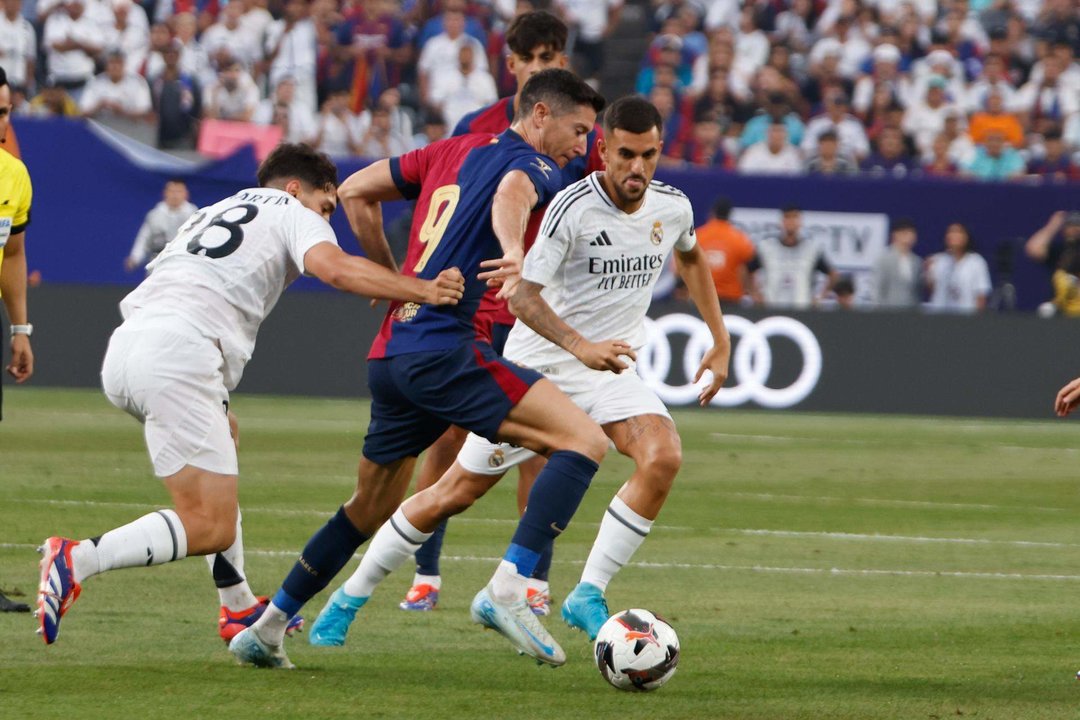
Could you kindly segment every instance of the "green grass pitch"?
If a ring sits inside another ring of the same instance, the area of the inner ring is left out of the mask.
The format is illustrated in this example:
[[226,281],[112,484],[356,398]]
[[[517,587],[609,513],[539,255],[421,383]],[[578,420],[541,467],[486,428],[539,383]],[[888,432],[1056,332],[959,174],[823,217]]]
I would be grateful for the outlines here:
[[[676,412],[684,444],[684,468],[652,535],[608,591],[612,609],[643,606],[670,618],[684,649],[678,673],[661,691],[642,696],[609,689],[593,666],[588,642],[553,617],[547,622],[570,656],[563,669],[540,668],[514,654],[500,637],[469,624],[468,602],[490,574],[514,527],[513,476],[450,525],[445,546],[443,595],[437,612],[409,615],[396,608],[411,579],[411,568],[391,576],[360,615],[345,649],[313,649],[303,636],[288,642],[295,673],[237,667],[216,634],[217,599],[205,562],[197,557],[163,567],[119,571],[91,579],[65,621],[58,644],[45,648],[29,615],[0,614],[0,717],[15,720],[46,718],[660,718],[794,720],[978,718],[1004,720],[1080,718],[1080,493],[1079,426],[1066,421],[1024,422],[719,411]],[[0,587],[32,602],[37,580],[35,545],[49,534],[89,537],[168,503],[165,491],[151,475],[138,424],[92,392],[7,387],[0,437]],[[305,541],[350,493],[368,410],[364,402],[239,395],[233,401],[241,423],[241,490],[249,575],[256,592],[273,592]],[[557,544],[552,589],[561,598],[576,581],[606,503],[631,470],[627,460],[612,455],[603,465],[576,519]],[[312,617],[326,599],[323,593],[304,609]]]

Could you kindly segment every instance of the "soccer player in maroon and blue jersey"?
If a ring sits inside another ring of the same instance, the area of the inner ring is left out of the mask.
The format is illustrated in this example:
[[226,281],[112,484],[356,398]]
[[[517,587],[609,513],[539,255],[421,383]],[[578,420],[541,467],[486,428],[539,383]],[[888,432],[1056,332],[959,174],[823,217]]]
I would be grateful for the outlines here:
[[[567,68],[569,61],[564,51],[569,30],[561,20],[550,12],[537,11],[519,14],[507,29],[506,41],[510,51],[506,65],[517,81],[518,92],[463,117],[454,130],[454,136],[476,133],[500,133],[509,128],[520,104],[521,92],[529,78],[538,72],[551,68]],[[416,553],[416,574],[412,585],[400,607],[407,610],[432,610],[436,605],[441,584],[439,562],[446,526],[445,521]],[[450,468],[464,443],[467,433],[455,425],[436,441],[424,456],[416,482],[416,492],[431,486]],[[500,356],[515,319],[505,301],[496,297],[498,288],[493,288],[482,298],[476,317],[477,336],[488,340]],[[595,126],[588,136],[585,155],[572,159],[562,170],[562,182],[565,187],[604,167],[595,143],[601,131]],[[547,616],[551,605],[547,579],[553,553],[550,547],[543,554],[529,583],[528,599],[534,613]],[[518,504],[520,512],[524,512],[530,489],[545,459],[538,457],[519,466]],[[531,215],[525,238],[525,251],[531,247],[544,214],[542,207]]]
[[[547,203],[562,184],[557,170],[585,152],[585,142],[604,99],[569,71],[555,69],[538,73],[525,86],[513,126],[499,135],[469,135],[438,142],[398,158],[377,162],[353,175],[338,190],[353,229],[366,245],[383,248],[368,255],[392,264],[381,226],[381,202],[405,197],[418,199],[404,274],[429,278],[446,268],[459,267],[466,279],[464,296],[452,312],[438,312],[414,303],[392,303],[369,355],[369,386],[372,396],[371,419],[364,443],[355,493],[310,541],[259,622],[235,636],[229,648],[241,662],[270,667],[292,667],[282,647],[287,623],[309,599],[322,590],[358,549],[387,519],[398,532],[420,545],[431,532],[415,528],[397,509],[404,497],[417,456],[452,425],[535,450],[549,459],[530,493],[528,507],[493,578],[473,605],[483,624],[504,634],[518,650],[552,666],[565,663],[565,654],[526,604],[526,583],[543,551],[568,525],[607,449],[608,441],[601,428],[542,375],[504,360],[485,341],[476,339],[472,320],[488,283],[500,283],[505,296],[519,283],[529,213]],[[591,367],[614,370],[625,366],[618,357],[633,353],[624,341],[589,343]]]

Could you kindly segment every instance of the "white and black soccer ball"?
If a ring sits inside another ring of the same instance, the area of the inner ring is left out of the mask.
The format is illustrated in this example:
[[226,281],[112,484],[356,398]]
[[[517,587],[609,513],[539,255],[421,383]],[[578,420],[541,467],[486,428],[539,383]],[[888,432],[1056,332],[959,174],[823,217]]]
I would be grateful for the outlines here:
[[631,691],[652,691],[664,685],[675,673],[680,654],[679,641],[675,631],[667,621],[648,610],[638,609],[629,609],[613,614],[601,628],[594,643],[594,650],[597,666],[603,677],[617,689]]

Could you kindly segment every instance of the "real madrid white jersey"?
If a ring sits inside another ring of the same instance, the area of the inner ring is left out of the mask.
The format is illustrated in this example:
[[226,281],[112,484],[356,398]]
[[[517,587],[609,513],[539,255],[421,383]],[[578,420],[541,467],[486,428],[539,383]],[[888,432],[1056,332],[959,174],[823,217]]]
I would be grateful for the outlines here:
[[[535,243],[525,257],[522,278],[545,286],[541,294],[559,317],[590,341],[624,340],[636,349],[645,344],[644,319],[652,297],[652,290],[673,247],[686,252],[696,245],[692,206],[682,191],[654,180],[646,190],[642,206],[630,215],[617,207],[602,188],[602,173],[597,171],[560,192],[549,205]],[[518,321],[510,332],[504,353],[507,358],[537,369],[574,357]]]
[[253,353],[258,328],[275,305],[284,289],[302,273],[305,253],[319,242],[337,243],[333,230],[324,218],[284,191],[268,188],[250,188],[195,213],[148,268],[149,277],[121,302],[121,312],[126,321],[134,316],[170,318],[193,327],[219,345],[225,360],[223,371],[226,387],[231,390],[238,384],[245,365]]

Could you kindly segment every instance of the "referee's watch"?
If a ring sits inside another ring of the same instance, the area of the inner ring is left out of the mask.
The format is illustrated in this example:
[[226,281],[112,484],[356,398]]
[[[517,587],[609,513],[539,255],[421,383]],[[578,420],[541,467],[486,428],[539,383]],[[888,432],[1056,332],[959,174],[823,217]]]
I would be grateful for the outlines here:
[[33,325],[29,323],[25,324],[14,324],[10,326],[10,330],[11,336],[20,335],[31,336],[33,331]]

